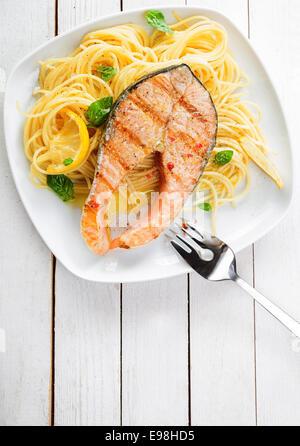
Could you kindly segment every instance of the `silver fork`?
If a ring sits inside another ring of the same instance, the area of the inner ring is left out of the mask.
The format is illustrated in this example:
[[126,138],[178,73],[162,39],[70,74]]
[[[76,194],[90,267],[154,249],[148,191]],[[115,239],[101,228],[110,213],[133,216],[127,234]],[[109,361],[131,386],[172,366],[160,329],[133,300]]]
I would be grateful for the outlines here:
[[[234,253],[230,247],[218,238],[196,227],[194,224],[184,221],[182,226],[177,225],[179,230],[169,229],[175,237],[171,237],[166,233],[172,245],[194,270],[204,278],[211,281],[220,281],[231,280],[236,283],[248,293],[263,307],[300,339],[300,324],[281,309],[265,297],[241,278],[238,275],[236,269],[236,258]],[[210,255],[210,259],[206,260],[208,254]]]

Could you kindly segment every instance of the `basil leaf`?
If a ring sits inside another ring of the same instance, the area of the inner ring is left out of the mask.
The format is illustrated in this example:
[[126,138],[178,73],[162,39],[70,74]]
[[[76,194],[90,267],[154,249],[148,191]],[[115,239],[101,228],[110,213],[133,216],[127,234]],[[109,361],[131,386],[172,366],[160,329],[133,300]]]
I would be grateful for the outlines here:
[[66,167],[67,166],[73,163],[73,159],[72,158],[68,158],[64,160],[63,163]]
[[146,13],[145,17],[148,23],[159,30],[171,34],[173,34],[173,30],[168,26],[165,20],[163,13],[157,10],[150,10]]
[[74,198],[74,187],[72,182],[67,176],[60,174],[58,175],[47,175],[47,185],[64,201],[68,201]]
[[217,153],[214,158],[214,161],[217,165],[222,166],[230,162],[233,156],[233,153],[235,153],[231,150],[225,150]]
[[90,104],[90,105],[85,115],[86,118],[93,127],[98,127],[105,122],[109,114],[111,107],[113,103],[113,97],[109,96],[110,97],[104,97]]
[[211,211],[212,207],[210,203],[204,202],[205,203],[200,203],[199,206],[199,208],[203,210],[209,212],[207,211]]
[[109,81],[112,77],[116,75],[116,71],[114,68],[114,67],[103,65],[101,65],[97,67],[97,69],[98,75],[105,81]]

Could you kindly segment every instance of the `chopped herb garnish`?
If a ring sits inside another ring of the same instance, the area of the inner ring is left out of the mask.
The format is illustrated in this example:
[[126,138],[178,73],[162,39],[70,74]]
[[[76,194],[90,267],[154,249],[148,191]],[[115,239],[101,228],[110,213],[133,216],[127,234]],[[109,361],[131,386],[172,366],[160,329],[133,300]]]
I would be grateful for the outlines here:
[[90,104],[90,105],[85,115],[86,118],[93,127],[98,127],[105,122],[108,116],[112,106],[113,102],[113,98],[114,97],[110,96],[108,97],[104,97]]
[[234,152],[231,150],[225,150],[217,153],[214,158],[214,162],[218,165],[221,166],[225,165],[231,161]]
[[161,31],[166,32],[170,34],[173,34],[173,30],[168,26],[165,20],[165,18],[162,12],[157,10],[150,10],[146,13],[145,17],[148,23],[155,28],[156,28]]
[[116,75],[116,71],[114,67],[103,65],[101,65],[97,67],[97,68],[98,75],[105,81],[109,81],[112,77]]
[[205,203],[200,203],[199,206],[200,209],[209,212],[207,211],[211,211],[212,207],[210,203],[204,202]]
[[68,158],[64,160],[63,163],[66,167],[67,166],[73,163],[73,159],[72,158]]
[[47,175],[47,185],[64,201],[68,201],[74,198],[74,187],[72,181],[66,176],[62,174],[58,174],[60,175]]

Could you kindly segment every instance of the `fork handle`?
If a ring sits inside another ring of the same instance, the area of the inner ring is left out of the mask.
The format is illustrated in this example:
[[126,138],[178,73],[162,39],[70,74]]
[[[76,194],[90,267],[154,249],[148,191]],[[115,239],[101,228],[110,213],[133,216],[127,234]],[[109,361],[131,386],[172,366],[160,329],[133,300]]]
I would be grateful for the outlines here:
[[290,316],[284,311],[273,303],[254,288],[237,275],[236,275],[231,279],[249,294],[253,297],[256,302],[257,302],[272,315],[293,333],[300,338],[300,324]]

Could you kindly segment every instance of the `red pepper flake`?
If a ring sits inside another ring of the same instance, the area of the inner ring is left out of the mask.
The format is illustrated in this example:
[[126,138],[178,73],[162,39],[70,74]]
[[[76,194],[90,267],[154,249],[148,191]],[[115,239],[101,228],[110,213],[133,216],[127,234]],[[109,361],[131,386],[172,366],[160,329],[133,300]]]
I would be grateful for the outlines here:
[[167,166],[170,171],[173,171],[171,170],[175,167],[173,163],[172,162],[168,162],[170,163],[167,163]]
[[99,205],[96,201],[90,200],[88,204],[89,204],[90,207],[94,208],[98,208],[99,206]]
[[151,178],[151,174],[147,173],[149,174],[146,174],[146,176],[149,180]]
[[170,136],[169,135],[169,138],[171,141],[175,141],[175,138]]
[[196,144],[196,149],[200,149],[204,146],[200,143]]
[[182,226],[182,228],[187,230],[188,228],[188,227],[183,221]]
[[187,156],[188,158],[192,158],[194,156],[192,154],[188,154]]

